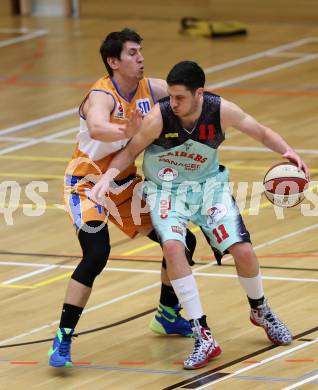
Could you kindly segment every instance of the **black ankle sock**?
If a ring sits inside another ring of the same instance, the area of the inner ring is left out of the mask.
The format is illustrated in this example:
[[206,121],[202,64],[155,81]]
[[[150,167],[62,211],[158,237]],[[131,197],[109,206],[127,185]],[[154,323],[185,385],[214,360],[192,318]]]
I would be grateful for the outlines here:
[[169,286],[162,283],[161,285],[161,289],[160,302],[162,304],[169,307],[173,307],[178,304],[178,299],[174,291],[172,286]]
[[199,320],[200,325],[204,328],[209,328],[207,324],[206,317],[206,315],[203,315]]
[[[206,320],[206,315],[203,315],[202,317],[198,319],[199,323],[203,328],[208,329],[209,329],[209,327]],[[194,324],[193,320],[194,321],[195,320],[191,319],[190,322],[192,328]]]
[[264,303],[265,298],[264,296],[258,299],[254,299],[247,297],[251,308],[253,309],[257,309],[256,308]]
[[63,305],[59,328],[75,328],[79,320],[83,310],[83,308],[70,304],[68,304],[64,303]]

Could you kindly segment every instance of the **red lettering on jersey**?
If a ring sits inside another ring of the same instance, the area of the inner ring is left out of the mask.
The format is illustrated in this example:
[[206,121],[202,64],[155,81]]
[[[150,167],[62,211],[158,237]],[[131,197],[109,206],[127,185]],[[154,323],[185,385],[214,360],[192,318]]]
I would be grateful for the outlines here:
[[195,161],[202,162],[203,156],[202,156],[198,154],[199,155],[195,155],[197,156],[194,158]]
[[170,197],[169,195],[168,200],[164,199],[161,199],[160,202],[160,218],[162,219],[166,219],[168,216],[168,211],[171,210],[171,195]]

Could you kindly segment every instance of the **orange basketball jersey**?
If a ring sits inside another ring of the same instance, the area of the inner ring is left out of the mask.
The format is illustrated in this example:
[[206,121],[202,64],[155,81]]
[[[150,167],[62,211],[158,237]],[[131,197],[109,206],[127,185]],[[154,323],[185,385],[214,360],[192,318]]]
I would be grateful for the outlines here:
[[[66,175],[77,176],[84,177],[88,175],[98,175],[106,171],[114,154],[121,149],[128,143],[129,139],[125,139],[112,142],[104,142],[92,139],[88,129],[85,116],[82,111],[83,106],[88,97],[90,92],[95,91],[108,94],[113,98],[114,105],[110,115],[110,123],[125,124],[131,111],[137,108],[145,115],[148,113],[155,103],[155,98],[149,80],[145,78],[140,80],[136,89],[129,100],[122,95],[113,79],[108,76],[104,76],[95,83],[83,101],[79,108],[80,120],[80,130],[77,136],[77,145],[70,162],[66,170]],[[131,165],[117,178],[120,179],[136,173],[136,169],[135,165]]]

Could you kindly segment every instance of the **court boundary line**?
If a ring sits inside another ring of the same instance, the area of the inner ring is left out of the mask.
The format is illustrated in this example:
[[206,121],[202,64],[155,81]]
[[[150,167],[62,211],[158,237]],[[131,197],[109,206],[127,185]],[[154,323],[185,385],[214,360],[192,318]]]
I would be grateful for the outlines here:
[[40,143],[45,142],[48,140],[52,140],[61,136],[67,135],[78,131],[79,130],[79,126],[69,128],[61,131],[55,132],[51,134],[33,139],[33,140],[26,141],[21,143],[14,146],[8,147],[0,150],[0,155],[6,154],[11,152],[14,151],[26,148]]
[[[84,309],[83,313],[88,313],[109,305],[131,297],[138,294],[149,290],[153,288],[161,285],[161,282],[156,282],[156,283],[146,286],[142,288],[120,296],[105,302],[96,305],[86,309]],[[315,224],[308,227],[300,229],[284,235],[275,239],[265,242],[254,247],[255,251],[261,248],[266,247],[285,239],[310,230],[317,228],[318,224]],[[4,340],[0,340],[0,346],[11,341],[22,338],[57,325],[60,320],[56,320],[51,323],[43,325],[39,327],[15,336]],[[198,271],[217,264],[217,262],[215,261],[205,265],[201,266],[197,268],[197,272]],[[225,256],[223,260],[224,261],[231,259],[231,256]]]
[[[304,57],[289,61],[273,66],[265,68],[261,70],[249,73],[230,79],[217,83],[208,84],[207,87],[214,88],[218,88],[239,83],[242,81],[248,80],[271,73],[309,61],[316,59],[318,59],[318,54],[313,54],[309,55],[305,55]],[[0,155],[6,154],[11,152],[29,147],[38,144],[47,140],[51,140],[70,133],[70,132],[74,132],[79,130],[79,126],[52,134],[51,135],[37,138],[33,140],[23,142],[17,145],[0,150]],[[0,136],[9,132],[13,132],[22,130],[21,126],[24,126],[24,130],[26,125],[27,124],[17,125],[17,126],[0,131]],[[51,119],[49,121],[54,120],[59,119],[61,113],[58,113],[33,121],[28,122],[29,124],[33,122],[41,123],[45,118],[46,122],[48,117]],[[63,116],[67,116],[66,112],[74,112],[78,108],[72,109],[62,112]]]
[[[196,384],[202,380],[212,379],[210,383],[216,380],[215,375],[225,369],[235,366],[235,365],[246,361],[257,356],[272,350],[279,348],[280,346],[273,344],[242,356],[231,361],[217,366],[197,375],[191,379],[187,379],[164,388],[163,390],[171,390],[179,388],[187,388],[183,385],[192,385]],[[314,333],[318,331],[318,327],[313,327],[315,328],[308,329],[295,335],[294,338],[295,341],[307,341],[311,342],[318,339],[310,340],[304,340],[303,337],[310,334]],[[199,389],[196,386],[195,389]]]
[[247,367],[245,367],[225,376],[221,378],[217,379],[212,383],[208,383],[204,385],[197,387],[196,386],[196,390],[201,390],[215,385],[228,379],[235,377],[235,376],[253,369],[263,365],[267,363],[278,359],[291,353],[302,349],[314,344],[318,342],[318,338],[309,342],[305,342],[302,344],[294,347],[287,350],[274,355],[270,357],[264,359]]
[[281,390],[291,390],[298,387],[302,386],[304,384],[309,383],[317,379],[318,379],[318,374],[317,374],[298,382],[297,382],[291,386],[285,387]]
[[275,65],[270,67],[264,68],[260,70],[248,73],[247,74],[232,78],[221,82],[208,84],[207,87],[213,88],[215,89],[227,86],[232,85],[261,76],[262,76],[287,68],[309,61],[314,60],[318,58],[318,54],[310,54],[312,55],[307,55],[303,57],[288,61],[281,64]]
[[219,71],[245,63],[266,57],[273,54],[282,53],[286,50],[296,47],[305,45],[314,42],[318,42],[318,37],[311,36],[285,44],[263,51],[234,60],[229,61],[221,64],[206,68],[205,71],[206,74],[215,73]]
[[[50,271],[54,269],[69,269],[73,270],[77,267],[74,265],[58,265],[54,264],[52,265],[47,264],[46,266],[41,266],[41,269],[34,271],[0,282],[0,287],[10,285],[18,281],[29,278],[42,273]],[[161,270],[154,270],[133,268],[115,267],[107,267],[101,272],[114,272],[133,273],[156,274],[160,274]],[[318,283],[318,279],[312,278],[296,278],[290,277],[270,276],[266,276],[262,275],[262,280],[283,281],[289,282],[312,283]],[[221,278],[232,279],[237,279],[237,274],[225,273],[211,273],[197,272],[194,268],[193,273],[195,276]],[[44,285],[51,284],[48,282],[52,279],[48,279],[43,281],[35,284],[26,285],[25,288],[35,288],[40,287],[39,284]],[[69,273],[65,274],[59,275],[56,277],[51,278],[53,279],[59,278],[58,280],[68,277]],[[9,264],[4,264],[0,260],[0,266]],[[17,265],[13,263],[12,266]],[[20,285],[19,288],[23,288]],[[14,285],[11,287],[14,288]]]
[[0,34],[18,33],[23,34],[21,37],[13,38],[5,40],[0,42],[0,48],[6,47],[14,44],[33,39],[43,36],[48,35],[48,30],[44,29],[39,29],[35,30],[24,27],[25,28],[0,28]]
[[[0,133],[0,141],[6,142],[10,142],[14,143],[20,141],[32,141],[37,139],[38,138],[30,137],[10,137],[2,136]],[[62,144],[76,144],[76,140],[70,139],[54,139],[56,140],[52,140],[42,141],[47,143]]]
[[[312,225],[299,229],[296,231],[280,236],[280,237],[255,246],[254,249],[255,250],[274,244],[285,239],[290,238],[296,235],[301,233],[310,231],[317,228],[318,224],[312,224]],[[154,246],[158,246],[158,243],[150,243],[137,248],[133,250],[127,251],[122,254],[124,256],[133,252],[139,252]],[[217,263],[218,262],[214,261],[201,266],[197,268],[194,272],[198,272],[198,271],[206,268]],[[232,257],[229,255],[224,257],[223,263]],[[241,214],[244,215],[250,210],[248,209],[243,210]],[[53,278],[55,282],[55,280],[59,280],[63,278],[62,276]],[[18,277],[20,281],[24,278],[22,274]],[[191,230],[194,232],[200,229],[196,227]],[[32,274],[31,272],[26,275]],[[51,270],[48,267],[47,270]],[[45,281],[41,283],[42,285]],[[314,282],[314,279],[311,281]]]
[[[243,151],[247,153],[250,152],[273,153],[273,151],[267,148],[263,147],[242,146],[228,145],[220,145],[220,151]],[[5,137],[0,135],[0,141],[6,142],[31,141],[35,141],[38,139],[33,137]],[[54,139],[52,140],[43,140],[42,143],[65,144],[76,144],[76,140],[66,139]],[[318,149],[312,149],[296,148],[295,151],[300,154],[318,155]],[[25,156],[25,159],[31,159],[32,156]],[[24,156],[16,156],[23,160]],[[1,159],[5,159],[5,157],[1,155]],[[11,156],[5,156],[9,159],[11,159]],[[60,159],[68,159],[68,157],[62,158]],[[34,156],[35,160],[38,156]]]
[[[214,88],[218,88],[239,83],[239,82],[244,81],[296,65],[318,58],[318,54],[312,54],[306,55],[305,53],[303,57],[292,60],[276,65],[230,79],[217,83],[208,84],[207,87]],[[208,72],[212,73],[218,70],[237,65],[241,63],[250,61],[256,58],[261,58],[265,56],[269,53],[280,52],[292,47],[303,45],[310,42],[315,41],[315,37],[308,37],[301,40],[296,41],[274,48],[232,61],[222,64],[216,68],[208,68]],[[72,109],[64,111],[44,117],[2,130],[0,130],[0,135],[6,134],[23,130],[37,124],[46,123],[72,114],[79,109],[77,107]],[[32,146],[40,143],[47,139],[53,139],[58,138],[62,135],[69,134],[68,130],[60,131],[61,132],[54,133],[49,136],[40,137],[34,140],[27,141],[14,146],[5,148],[0,151],[0,155],[6,154],[18,150]],[[77,126],[74,131],[78,131],[78,126]]]
[[[251,75],[251,74],[245,75],[245,77],[248,77],[248,75]],[[135,295],[136,291],[131,294]],[[253,72],[254,76],[257,72]],[[26,147],[29,146],[28,144],[27,146],[22,146],[21,149],[22,147]],[[158,282],[158,283],[156,283],[156,285],[159,285],[160,283]],[[148,286],[149,288],[152,288],[152,287]],[[88,310],[86,311],[86,310],[84,312],[88,312]],[[110,304],[110,303],[106,303],[106,304]],[[307,56],[307,57],[310,57],[310,56]],[[290,65],[290,66],[293,66],[293,65]],[[235,80],[235,79],[232,79],[232,80]],[[209,266],[212,264],[209,264]],[[203,267],[206,267],[206,266],[203,266]],[[101,305],[104,305],[104,304],[101,304]],[[58,323],[58,321],[55,322]],[[53,325],[53,322],[51,326]],[[318,340],[315,340],[315,341],[318,341]],[[151,286],[153,286],[152,284]],[[96,310],[95,308],[94,310]],[[269,68],[266,68],[269,69]],[[256,246],[255,249],[256,249]],[[1,344],[1,341],[0,344]],[[1,135],[1,133],[0,134]],[[42,142],[40,141],[40,142]],[[317,57],[316,58],[317,58]],[[292,61],[291,61],[292,62]],[[273,67],[272,67],[273,68]],[[230,80],[229,80],[230,81]],[[213,85],[213,84],[212,84]],[[38,143],[38,142],[37,143]],[[273,241],[273,240],[272,241]],[[264,244],[265,244],[265,243]],[[119,297],[120,298],[120,297]],[[100,305],[99,305],[100,306]],[[99,308],[99,307],[98,307]],[[92,309],[93,309],[93,308]],[[92,311],[92,310],[91,310]],[[31,331],[32,332],[32,331]]]
[[4,135],[18,132],[24,130],[28,129],[28,128],[46,123],[66,117],[74,114],[78,112],[78,107],[74,107],[76,108],[73,108],[56,113],[52,114],[33,120],[22,123],[11,127],[0,130],[0,136]]
[[[265,57],[272,54],[283,52],[288,49],[299,46],[305,45],[309,43],[318,41],[318,37],[307,37],[302,39],[291,42],[250,55],[233,60],[204,69],[205,73],[208,74],[214,73],[237,65]],[[78,111],[78,107],[77,107],[43,117],[7,128],[0,130],[0,135],[3,135],[11,133],[20,131],[36,125],[45,123],[71,115]],[[214,84],[210,84],[207,86],[214,87],[217,85],[221,85],[223,86],[230,81],[228,80],[222,81],[224,82]],[[316,54],[310,55],[306,55],[304,52],[305,61],[308,61],[310,56],[316,56]],[[252,77],[257,77],[256,72],[253,72],[254,76]],[[243,76],[241,77],[247,77],[247,75]],[[237,84],[237,81],[233,82]]]
[[[157,282],[139,289],[135,290],[112,299],[108,301],[104,302],[83,310],[83,314],[85,314],[99,309],[104,307],[131,297],[132,296],[140,294],[138,293],[143,293],[153,288],[161,285],[161,282]],[[45,324],[37,328],[35,328],[28,332],[25,332],[19,335],[4,340],[0,340],[0,346],[11,341],[26,337],[43,330],[50,328],[59,324],[60,320],[56,320],[48,324]]]

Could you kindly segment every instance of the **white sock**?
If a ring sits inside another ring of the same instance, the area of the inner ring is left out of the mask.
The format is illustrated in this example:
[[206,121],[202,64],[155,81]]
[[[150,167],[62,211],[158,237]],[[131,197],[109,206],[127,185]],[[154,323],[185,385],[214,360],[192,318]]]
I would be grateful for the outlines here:
[[202,318],[203,312],[200,300],[199,292],[197,286],[194,276],[191,273],[191,275],[175,280],[171,280],[171,283],[180,303],[185,310],[189,319],[197,319]]
[[263,297],[264,295],[262,280],[261,273],[259,272],[257,276],[248,278],[247,277],[243,277],[238,275],[238,278],[241,285],[247,294],[248,297],[252,299],[259,299]]

